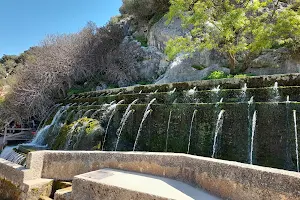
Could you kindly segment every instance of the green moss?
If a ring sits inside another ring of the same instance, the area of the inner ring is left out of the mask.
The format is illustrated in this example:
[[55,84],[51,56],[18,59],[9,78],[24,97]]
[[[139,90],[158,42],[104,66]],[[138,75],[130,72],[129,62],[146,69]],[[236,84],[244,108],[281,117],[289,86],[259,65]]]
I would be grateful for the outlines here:
[[60,129],[60,133],[59,134],[55,140],[52,146],[52,149],[59,150],[59,149],[63,149],[66,145],[67,139],[70,138],[74,138],[74,145],[79,142],[80,137],[87,137],[91,135],[97,131],[101,126],[99,121],[95,119],[84,117],[85,118],[81,118],[76,121],[75,121],[70,124],[66,124]]

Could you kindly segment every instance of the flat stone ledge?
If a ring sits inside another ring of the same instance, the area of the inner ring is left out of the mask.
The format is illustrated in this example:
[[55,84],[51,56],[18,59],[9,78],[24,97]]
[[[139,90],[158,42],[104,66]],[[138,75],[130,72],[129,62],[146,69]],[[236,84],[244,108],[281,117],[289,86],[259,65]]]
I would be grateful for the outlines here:
[[[76,199],[129,199],[133,200],[136,199],[155,199],[160,200],[164,199],[185,200],[191,200],[195,199],[204,200],[216,200],[220,199],[202,190],[193,187],[184,183],[174,180],[157,176],[125,171],[109,169],[100,170],[76,176],[74,180],[74,187],[73,198]],[[89,189],[83,191],[77,188],[85,188],[87,184]]]

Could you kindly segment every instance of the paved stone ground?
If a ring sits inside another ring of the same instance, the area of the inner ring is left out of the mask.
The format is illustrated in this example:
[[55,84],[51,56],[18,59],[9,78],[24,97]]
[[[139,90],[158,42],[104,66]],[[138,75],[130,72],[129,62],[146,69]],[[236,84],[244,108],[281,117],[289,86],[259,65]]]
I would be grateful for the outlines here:
[[141,193],[150,195],[156,199],[167,199],[190,200],[194,199],[201,200],[216,200],[220,199],[202,190],[193,187],[185,183],[166,178],[139,173],[118,170],[108,169],[104,169],[96,171],[77,176],[79,178],[86,181],[92,182],[100,187],[98,188],[94,188],[94,191],[100,190],[108,186],[107,194],[102,193],[96,198],[106,198],[111,195],[117,195],[112,198],[114,199],[118,199],[119,192],[114,192],[120,189],[123,191],[128,191],[128,194],[131,193],[130,196],[135,196],[133,193],[140,194],[136,196],[142,197]]

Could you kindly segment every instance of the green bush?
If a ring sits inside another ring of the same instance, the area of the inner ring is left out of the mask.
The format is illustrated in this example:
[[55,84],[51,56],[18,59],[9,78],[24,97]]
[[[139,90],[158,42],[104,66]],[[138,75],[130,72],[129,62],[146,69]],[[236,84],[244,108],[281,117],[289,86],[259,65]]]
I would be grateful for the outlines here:
[[220,71],[213,71],[210,75],[205,78],[205,80],[217,79],[230,78],[245,78],[251,76],[255,76],[252,74],[241,74],[233,75],[224,73],[226,72]]
[[221,79],[229,77],[227,76],[229,75],[222,71],[214,71],[205,79],[209,80],[214,79]]

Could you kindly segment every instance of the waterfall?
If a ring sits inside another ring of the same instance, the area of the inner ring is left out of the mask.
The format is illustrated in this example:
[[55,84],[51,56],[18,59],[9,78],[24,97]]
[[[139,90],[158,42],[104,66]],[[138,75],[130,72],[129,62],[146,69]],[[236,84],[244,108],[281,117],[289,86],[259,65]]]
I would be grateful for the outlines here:
[[140,134],[142,130],[143,124],[148,115],[153,111],[149,109],[151,108],[150,107],[156,100],[156,98],[155,98],[151,100],[148,104],[144,113],[142,120],[140,124],[136,138],[133,149],[133,151],[135,151],[137,143],[138,143],[138,140],[140,136]]
[[218,86],[213,88],[212,91],[213,92],[217,94],[220,92],[220,85],[218,85]]
[[135,112],[133,111],[135,110],[131,110],[128,112],[127,113],[122,120],[123,121],[120,127],[119,128],[117,136],[117,141],[115,147],[115,151],[117,151],[118,145],[120,140],[121,134],[125,124],[126,124],[126,122],[131,113]]
[[222,102],[223,104],[223,100],[225,99],[221,98],[216,104],[215,107],[217,108]]
[[170,125],[172,114],[172,109],[169,114],[168,122],[167,127],[166,143],[165,148],[165,152],[167,152],[168,145],[169,131]]
[[88,110],[84,113],[82,117],[89,117],[92,112],[95,112],[93,111],[95,110],[91,109],[89,110]]
[[294,125],[295,137],[295,149],[296,153],[297,165],[297,172],[299,172],[299,156],[298,141],[297,126],[297,121],[296,110],[293,110]]
[[132,105],[133,105],[140,99],[136,99],[131,103],[129,104],[125,112],[124,113],[120,123],[120,125],[116,133],[117,137],[117,141],[115,147],[115,152],[117,149],[118,145],[122,130],[129,116],[129,115],[134,111],[130,110]]
[[274,86],[272,88],[272,96],[271,101],[277,103],[279,102],[280,98],[279,89],[278,91],[279,86],[278,88],[278,82],[275,82]]
[[54,126],[60,121],[62,116],[68,107],[69,106],[62,106],[56,114],[53,119],[50,125],[48,125],[44,127],[38,131],[36,136],[30,144],[32,145],[36,145],[38,146],[43,144],[45,137],[47,134],[50,128]]
[[102,150],[104,150],[104,146],[106,141],[106,139],[108,132],[109,126],[112,120],[112,119],[116,112],[117,108],[117,106],[123,103],[125,101],[123,100],[119,101],[118,103],[111,106],[110,106],[109,110],[113,109],[113,110],[109,118],[109,120],[106,128],[104,137],[102,146]]
[[171,95],[175,93],[176,89],[175,87],[173,90],[168,92],[169,95]]
[[241,102],[244,102],[247,96],[247,84],[245,83],[243,87],[241,89],[241,95],[240,96]]
[[194,110],[191,122],[190,126],[189,139],[188,145],[187,154],[189,154],[191,141],[192,131],[194,119],[198,110]]
[[0,155],[0,158],[7,159],[5,158],[9,158],[8,157],[11,153],[12,150],[18,146],[6,146],[3,150]]
[[41,122],[43,123],[40,123],[37,129],[38,130],[40,130],[40,128],[45,126],[46,121],[53,113],[60,105],[61,107],[61,104],[55,104],[50,110],[48,114],[45,119]]
[[214,158],[216,153],[217,143],[217,141],[218,135],[222,127],[223,123],[223,117],[225,110],[221,110],[218,116],[218,117],[215,130],[214,137],[213,149],[212,158]]
[[255,112],[254,110],[255,106],[254,105],[254,97],[252,96],[248,102],[248,117],[247,115],[248,121],[248,160],[251,165],[252,161],[252,157],[251,155],[252,149],[252,144],[251,140],[252,142],[253,128],[253,121],[254,113],[253,115],[251,114]]
[[15,150],[16,146],[8,146],[6,147],[5,147],[0,156],[0,158],[4,159],[11,162],[21,165],[23,162],[24,164],[25,159],[26,159],[25,155],[20,154],[14,151],[14,148]]
[[253,115],[252,124],[251,140],[251,146],[249,158],[250,158],[250,164],[253,164],[253,155],[254,143],[254,139],[256,127],[257,113],[257,111],[255,111]]
[[196,90],[196,87],[194,87],[194,88],[187,91],[187,96],[191,96],[195,94]]
[[211,102],[214,103],[218,101],[219,99],[219,93],[221,89],[220,90],[220,85],[218,85],[218,86],[213,88],[212,90],[211,88],[211,95],[210,93]]
[[287,98],[286,103],[288,103],[286,104],[291,103],[290,98],[289,94],[288,96],[287,94]]

